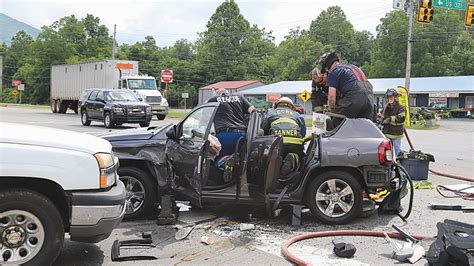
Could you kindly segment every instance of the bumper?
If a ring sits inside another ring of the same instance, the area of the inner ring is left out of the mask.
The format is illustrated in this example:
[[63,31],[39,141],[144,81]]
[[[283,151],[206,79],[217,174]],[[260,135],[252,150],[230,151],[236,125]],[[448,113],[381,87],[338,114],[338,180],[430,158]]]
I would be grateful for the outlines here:
[[119,225],[122,220],[125,213],[125,206],[126,190],[124,185],[121,181],[117,180],[116,186],[112,187],[109,191],[99,192],[76,192],[72,193],[72,210],[70,232],[71,240],[81,242],[96,243],[109,237],[115,227]]
[[169,107],[167,106],[153,106],[152,104],[152,111],[153,115],[167,115],[169,111]]
[[155,113],[151,113],[144,115],[125,115],[122,113],[114,113],[113,115],[113,119],[115,123],[133,123],[146,122],[150,122],[152,118],[152,114],[154,114]]

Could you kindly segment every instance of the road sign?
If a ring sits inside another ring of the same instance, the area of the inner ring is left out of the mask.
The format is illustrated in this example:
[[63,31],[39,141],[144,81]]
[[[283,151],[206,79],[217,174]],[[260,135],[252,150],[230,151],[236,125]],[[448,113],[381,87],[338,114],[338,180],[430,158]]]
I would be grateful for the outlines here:
[[13,89],[11,93],[15,96],[17,96],[19,93],[20,92],[16,89],[14,89],[14,91]]
[[12,80],[12,86],[14,87],[18,87],[21,83],[21,81],[19,80]]
[[173,70],[170,70],[166,69],[161,71],[161,81],[167,83],[172,83],[173,81]]
[[189,93],[182,93],[181,97],[182,95],[182,98],[189,98]]
[[466,0],[434,0],[433,2],[433,6],[436,7],[441,8],[445,8],[458,10],[462,10],[462,11],[466,10]]
[[24,84],[20,84],[17,89],[20,91],[24,91],[25,87]]
[[311,93],[310,93],[306,90],[305,90],[299,95],[301,99],[305,102],[308,101],[311,97]]
[[401,9],[403,8],[405,4],[405,0],[393,0],[393,8],[396,9]]
[[273,103],[275,102],[283,96],[281,94],[273,93],[267,93],[266,96],[266,101],[269,102]]

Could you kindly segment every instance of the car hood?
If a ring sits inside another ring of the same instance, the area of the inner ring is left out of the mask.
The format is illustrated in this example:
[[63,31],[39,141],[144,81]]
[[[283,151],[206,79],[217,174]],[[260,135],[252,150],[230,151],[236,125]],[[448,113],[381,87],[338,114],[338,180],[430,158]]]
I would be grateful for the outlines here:
[[0,123],[0,143],[7,143],[28,145],[48,147],[71,150],[93,154],[101,152],[106,153],[110,153],[112,149],[111,144],[106,140],[93,136],[87,134],[69,131],[60,129],[43,127],[39,126],[24,125],[12,123]]
[[158,127],[138,128],[118,131],[101,136],[103,138],[111,142],[118,141],[143,140],[147,140],[153,137],[157,139],[166,139],[166,132],[168,128],[172,126],[170,123],[169,125]]

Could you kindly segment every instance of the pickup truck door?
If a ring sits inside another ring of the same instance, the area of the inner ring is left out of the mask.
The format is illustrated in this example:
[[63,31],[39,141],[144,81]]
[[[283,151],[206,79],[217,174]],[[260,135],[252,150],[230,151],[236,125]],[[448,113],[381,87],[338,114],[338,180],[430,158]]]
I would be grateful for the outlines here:
[[212,105],[204,105],[192,111],[186,118],[173,128],[174,132],[174,137],[168,139],[166,146],[166,153],[169,170],[170,180],[170,184],[173,191],[189,200],[194,204],[201,207],[201,196],[203,183],[203,179],[207,179],[207,175],[209,171],[210,160],[208,158],[209,144],[208,137],[210,130],[218,105],[213,103]]

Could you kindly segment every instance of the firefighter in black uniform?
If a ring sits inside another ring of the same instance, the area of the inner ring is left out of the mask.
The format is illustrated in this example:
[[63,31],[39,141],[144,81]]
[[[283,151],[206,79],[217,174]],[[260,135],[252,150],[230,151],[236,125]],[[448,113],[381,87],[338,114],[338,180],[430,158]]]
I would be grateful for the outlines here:
[[[343,115],[349,118],[365,118],[375,121],[373,88],[360,68],[354,65],[348,64],[341,64],[339,56],[334,52],[324,54],[319,60],[318,67],[322,75],[326,76],[328,89],[328,102],[329,110],[334,113]],[[334,127],[342,122],[342,118],[333,117],[332,121]],[[336,96],[340,96],[340,99],[336,101]]]

